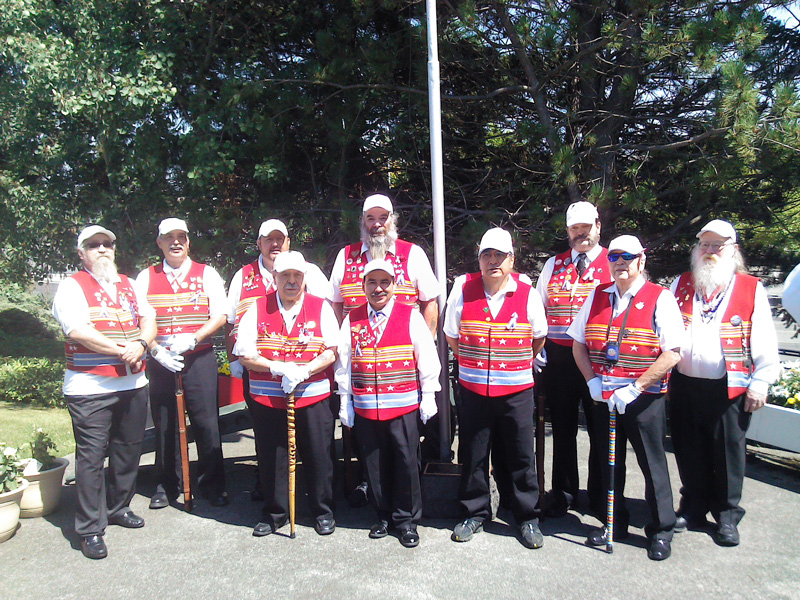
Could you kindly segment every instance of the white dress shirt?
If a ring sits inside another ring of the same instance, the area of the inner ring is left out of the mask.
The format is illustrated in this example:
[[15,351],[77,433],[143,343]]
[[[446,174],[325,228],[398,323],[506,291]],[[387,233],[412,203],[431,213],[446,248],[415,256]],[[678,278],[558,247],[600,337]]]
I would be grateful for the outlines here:
[[[430,262],[423,249],[416,244],[412,244],[407,261],[408,278],[415,286],[420,301],[429,301],[438,297],[439,289],[438,281],[431,267]],[[343,302],[340,287],[345,271],[346,263],[346,247],[340,250],[335,261],[330,278],[330,294],[329,299],[333,302]],[[367,262],[373,260],[366,244],[362,244],[361,253],[366,252]],[[391,253],[396,254],[396,244],[390,248]]]
[[[732,294],[732,288],[726,292],[710,323],[704,323],[702,317],[702,300],[695,296],[693,304],[693,317],[681,350],[681,359],[677,366],[678,372],[689,377],[709,379],[720,379],[726,375],[726,370],[719,330]],[[781,370],[778,349],[777,337],[767,294],[762,284],[758,282],[756,288],[750,342],[750,347],[754,369],[749,387],[756,393],[767,395],[770,386],[777,378]],[[676,293],[679,277],[671,284],[671,292]]]
[[[537,280],[536,287],[537,292],[540,296],[544,305],[547,306],[549,299],[547,288],[553,273],[555,266],[555,256],[551,256],[547,260]],[[597,243],[593,248],[585,253],[589,264],[591,264],[601,253],[603,248]],[[573,249],[571,251],[571,259],[573,264],[577,264],[577,260],[580,253]]]
[[[674,296],[665,288],[657,298],[654,316],[654,330],[659,338],[659,344],[662,352],[671,350],[678,351],[683,344],[686,336],[680,311]],[[639,276],[621,297],[616,283],[601,292],[596,289],[592,291],[570,326],[566,333],[577,342],[585,345],[585,330],[591,308],[596,294],[601,293],[613,294],[612,302],[613,306],[613,318],[617,317],[625,311],[633,298],[645,284],[646,280],[643,276]]]
[[[319,267],[312,263],[307,263],[307,271],[304,278],[305,286],[305,291],[312,295],[325,299],[330,296],[330,283]],[[231,324],[235,324],[236,310],[241,298],[243,269],[239,269],[232,278],[230,285],[227,299],[228,305],[227,321]],[[264,286],[268,292],[275,289],[273,273],[263,265],[263,256],[259,255],[258,266]]]
[[[409,324],[409,334],[413,345],[420,385],[421,394],[432,394],[441,390],[439,378],[441,367],[436,346],[429,329],[423,317],[418,311],[414,310],[411,314]],[[352,393],[351,380],[351,368],[352,340],[350,328],[350,318],[351,312],[344,320],[341,327],[339,336],[338,355],[335,372],[335,380],[339,387],[338,394],[343,395],[348,395]],[[393,297],[381,311],[386,317],[388,324],[395,302]],[[375,310],[368,304],[369,322],[374,324],[375,316]]]
[[[233,350],[235,355],[254,358],[260,355],[257,348],[258,328],[258,316],[257,305],[253,304],[244,314],[239,324],[237,340]],[[339,333],[338,322],[332,308],[329,303],[323,301],[321,310],[320,323],[320,335],[328,348],[335,348],[339,341]],[[285,309],[278,295],[276,294],[279,310],[283,318],[287,332],[291,332],[297,318],[301,311],[305,296],[290,309]]]
[[[443,331],[449,337],[458,339],[460,335],[460,328],[463,309],[463,287],[466,281],[466,274],[456,278],[448,299]],[[527,305],[527,318],[533,329],[533,338],[538,339],[546,336],[548,331],[546,315],[541,299],[533,289],[529,293]],[[506,294],[517,290],[518,285],[515,279],[509,274],[506,284],[493,295],[484,291],[492,318],[496,318],[500,311],[505,301]],[[530,280],[526,275],[520,275],[521,282],[529,284]]]
[[[127,375],[121,377],[100,375],[66,369],[63,390],[64,395],[78,396],[100,394],[141,388],[148,383],[145,372],[131,373],[130,368],[126,366]],[[59,284],[53,303],[53,315],[60,324],[65,335],[68,336],[73,330],[84,327],[94,327],[91,322],[89,306],[82,288],[74,278],[68,277]],[[141,293],[138,286],[132,285],[136,296],[139,317],[155,318],[155,311],[148,303],[146,295]],[[118,277],[113,283],[97,281],[112,298],[118,298],[116,285],[122,280]]]

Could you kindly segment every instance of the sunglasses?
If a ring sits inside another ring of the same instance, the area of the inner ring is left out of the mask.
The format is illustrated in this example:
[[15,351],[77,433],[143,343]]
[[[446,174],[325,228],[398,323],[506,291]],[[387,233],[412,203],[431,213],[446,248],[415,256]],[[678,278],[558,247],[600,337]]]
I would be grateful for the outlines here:
[[111,241],[106,241],[100,242],[97,241],[93,242],[89,242],[83,245],[86,249],[96,249],[102,246],[112,251],[115,247],[115,242]]
[[609,262],[614,263],[618,261],[621,257],[625,261],[631,261],[636,258],[642,254],[634,254],[625,252],[623,253],[609,253],[607,257]]

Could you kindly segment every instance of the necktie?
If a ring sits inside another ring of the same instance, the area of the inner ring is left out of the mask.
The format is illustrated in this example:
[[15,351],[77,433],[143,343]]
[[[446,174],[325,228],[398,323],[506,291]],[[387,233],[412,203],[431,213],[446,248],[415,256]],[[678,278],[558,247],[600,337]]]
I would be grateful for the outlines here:
[[373,327],[373,331],[376,337],[376,339],[381,337],[386,321],[386,315],[381,311],[377,311],[374,316]]
[[579,253],[576,266],[579,276],[583,275],[587,267],[587,261],[588,263],[587,257],[585,253]]

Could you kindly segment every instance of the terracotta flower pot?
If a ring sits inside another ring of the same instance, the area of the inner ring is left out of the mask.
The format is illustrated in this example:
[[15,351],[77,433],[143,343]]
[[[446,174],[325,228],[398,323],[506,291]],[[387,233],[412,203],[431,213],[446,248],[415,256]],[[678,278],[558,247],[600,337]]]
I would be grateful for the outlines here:
[[15,490],[8,492],[0,493],[0,543],[12,538],[18,527],[20,511],[20,500],[25,490],[29,485],[27,481],[23,479],[21,485]]
[[54,466],[47,470],[34,475],[24,475],[29,483],[20,502],[20,518],[26,518],[44,516],[53,512],[59,505],[64,474],[69,462],[66,458],[56,458]]

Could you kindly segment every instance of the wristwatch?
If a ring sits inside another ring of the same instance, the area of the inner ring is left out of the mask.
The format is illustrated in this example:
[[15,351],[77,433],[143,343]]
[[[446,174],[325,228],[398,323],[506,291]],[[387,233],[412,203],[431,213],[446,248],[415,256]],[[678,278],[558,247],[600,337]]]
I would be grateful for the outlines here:
[[146,341],[144,339],[140,338],[136,340],[134,340],[141,344],[145,352],[147,352],[148,345]]

